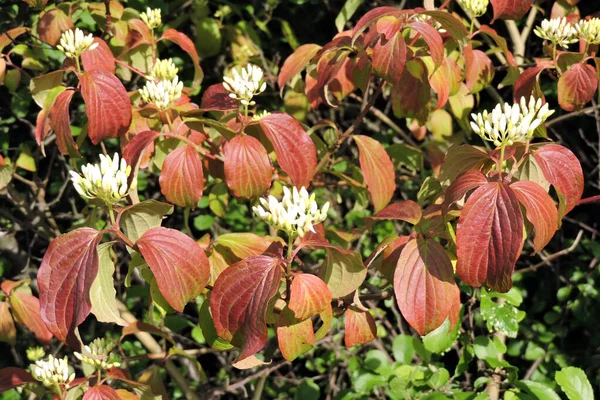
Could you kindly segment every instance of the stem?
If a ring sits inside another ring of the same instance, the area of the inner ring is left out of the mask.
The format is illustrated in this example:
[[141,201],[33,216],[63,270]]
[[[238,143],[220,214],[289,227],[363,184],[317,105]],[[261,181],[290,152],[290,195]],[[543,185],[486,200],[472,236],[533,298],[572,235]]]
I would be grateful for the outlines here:
[[114,211],[112,205],[108,204],[106,204],[108,209],[111,223],[111,225],[114,225],[115,223],[115,218]]
[[77,72],[80,73],[81,73],[81,67],[79,57],[80,56],[76,57],[75,57]]
[[556,61],[556,57],[557,47],[556,43],[553,43],[553,53],[552,60],[555,61]]
[[286,268],[286,298],[289,303],[291,293],[291,269],[293,257],[293,244],[295,237],[293,234],[289,234],[288,241],[287,257]]
[[[501,146],[500,157],[498,165],[498,169],[500,174],[502,173],[503,169],[502,164],[503,166],[504,158],[505,149],[505,145],[504,142]],[[500,175],[500,179],[502,178]]]
[[183,214],[184,222],[184,227],[188,236],[195,240],[194,235],[193,237],[192,231],[189,225],[190,212],[191,208],[190,207],[186,207],[184,210],[184,216]]
[[188,138],[187,137],[173,134],[166,133],[162,133],[159,135],[166,137],[178,139],[193,147],[193,148],[201,154],[207,157],[212,159],[216,159],[217,158],[206,150],[200,147],[193,142]]
[[258,382],[253,396],[253,400],[260,400],[262,397],[262,393],[264,389],[265,384],[269,374],[265,372],[265,374],[261,376]]
[[474,16],[474,18],[472,18],[470,26],[469,36],[472,36],[474,29],[476,19],[477,20]]
[[169,128],[170,128],[171,133],[175,133],[171,119],[168,111],[165,111],[165,113]]

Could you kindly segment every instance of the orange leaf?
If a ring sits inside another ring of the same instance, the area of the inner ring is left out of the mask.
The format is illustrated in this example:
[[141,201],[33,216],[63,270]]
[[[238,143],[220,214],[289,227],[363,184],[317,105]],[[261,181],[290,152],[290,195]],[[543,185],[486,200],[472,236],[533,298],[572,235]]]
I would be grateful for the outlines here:
[[109,386],[105,385],[98,385],[92,387],[88,389],[82,399],[83,400],[121,400],[121,398],[115,390]]
[[277,331],[277,335],[279,347],[284,358],[289,361],[292,361],[302,354],[308,351],[314,346],[315,340],[315,336],[312,321],[311,319],[300,320],[294,317],[294,313],[289,308],[285,308],[281,313],[278,320]]
[[355,345],[364,344],[369,342],[376,338],[377,331],[375,321],[371,314],[367,311],[364,311],[354,307],[350,307],[346,310],[345,317],[345,337],[344,339],[346,348],[350,348]]
[[40,303],[37,298],[24,292],[15,291],[10,297],[9,300],[12,308],[15,321],[28,327],[34,334],[39,341],[44,344],[48,344],[53,336],[42,320],[40,312]]
[[115,59],[108,45],[102,39],[95,37],[93,42],[99,44],[94,50],[86,50],[81,55],[81,59],[84,70],[88,72],[95,70],[101,70],[114,75],[116,68]]
[[329,307],[332,299],[331,293],[325,282],[315,275],[301,273],[293,277],[291,285],[291,292],[290,299],[288,306],[297,320],[303,320],[309,319],[313,316],[321,313]]
[[36,382],[32,375],[25,370],[21,368],[11,367],[0,369],[0,393],[7,391],[30,382]]
[[394,166],[389,156],[381,144],[376,140],[366,136],[358,135],[354,135],[353,138],[358,145],[360,166],[365,180],[370,193],[375,210],[377,212],[384,208],[390,201],[396,189]]
[[464,55],[466,67],[466,71],[465,72],[466,78],[465,82],[471,94],[477,93],[484,89],[494,78],[494,66],[490,58],[481,50],[473,50],[471,45],[464,48]]
[[381,39],[373,48],[372,64],[374,71],[381,75],[391,84],[397,84],[399,81],[404,70],[406,61],[407,49],[406,44],[401,32],[394,34],[388,41],[383,36]]
[[41,40],[53,46],[59,45],[60,38],[63,33],[71,29],[74,29],[74,25],[72,19],[59,8],[55,8],[47,12],[44,12],[38,23],[38,34]]
[[203,79],[204,75],[202,69],[200,65],[200,59],[195,46],[191,39],[183,33],[171,28],[164,31],[162,37],[158,40],[167,40],[177,44],[184,51],[192,58],[195,73],[194,71],[193,87],[196,88],[198,87]]
[[168,154],[164,161],[163,167],[159,179],[161,191],[169,202],[184,207],[189,207],[195,209],[199,200],[201,199],[204,187],[204,177],[202,164],[202,160],[196,150],[190,144],[176,149]]
[[402,201],[391,204],[381,210],[373,216],[365,217],[365,223],[370,231],[374,222],[382,220],[401,220],[409,223],[415,225],[421,220],[422,214],[421,207],[415,202],[411,200],[405,200],[407,201]]
[[63,155],[67,155],[73,153],[77,155],[79,154],[77,146],[73,138],[70,126],[70,118],[69,107],[72,97],[75,92],[74,90],[67,90],[57,95],[54,105],[50,108],[48,119],[49,117],[50,124],[56,135],[56,142],[59,150]]
[[16,329],[7,302],[0,302],[0,341],[8,343],[14,345],[16,342]]
[[560,105],[564,110],[569,112],[581,109],[587,103],[591,101],[598,86],[598,78],[595,70],[591,65],[576,63],[571,66],[559,79],[558,84],[558,100]]
[[227,185],[231,189],[235,196],[240,197],[252,198],[260,196],[268,190],[271,184],[272,172],[271,164],[267,153],[264,147],[256,138],[247,135],[234,137],[231,141],[227,142],[224,148],[224,168]]
[[281,88],[293,77],[301,72],[308,64],[321,48],[321,46],[314,44],[305,44],[298,47],[285,61],[281,68],[278,78],[278,86]]

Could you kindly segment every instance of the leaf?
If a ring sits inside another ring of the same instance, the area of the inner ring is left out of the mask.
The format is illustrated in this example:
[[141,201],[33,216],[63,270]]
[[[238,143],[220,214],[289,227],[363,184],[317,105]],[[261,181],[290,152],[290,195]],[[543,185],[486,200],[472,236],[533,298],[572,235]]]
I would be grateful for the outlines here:
[[126,208],[122,213],[120,219],[119,224],[125,235],[134,243],[147,231],[153,228],[160,227],[164,216],[169,215],[173,212],[173,206],[169,204],[160,202],[155,200],[147,200]]
[[390,204],[373,216],[365,217],[365,222],[369,230],[372,230],[372,226],[376,221],[385,220],[401,220],[409,223],[415,225],[421,220],[422,214],[421,207],[415,202],[411,200],[407,200]]
[[0,302],[0,342],[5,342],[14,345],[16,342],[16,330],[13,319],[9,310],[8,303],[3,301],[4,302]]
[[277,337],[279,347],[284,358],[289,361],[292,361],[302,354],[310,350],[314,345],[315,341],[312,320],[308,319],[302,320],[297,319],[292,311],[288,307],[284,308],[279,316],[277,327]]
[[239,197],[254,198],[262,195],[268,190],[271,185],[272,173],[272,167],[267,152],[264,147],[256,138],[246,135],[234,137],[231,141],[227,142],[223,150],[225,159],[224,164],[224,171],[227,184],[235,196]]
[[8,367],[0,369],[0,393],[4,392],[31,382],[36,382],[32,375],[25,370],[21,368],[11,367]]
[[329,289],[323,280],[314,275],[302,273],[295,275],[291,283],[290,298],[288,305],[289,310],[291,311],[296,319],[302,321],[310,318],[325,311],[331,304],[332,296]]
[[10,29],[4,33],[0,34],[0,52],[4,51],[4,48],[14,42],[18,36],[30,31],[30,29],[25,27],[15,27],[17,28]]
[[96,49],[84,51],[81,55],[81,61],[84,71],[89,72],[95,70],[100,70],[111,74],[115,74],[116,68],[115,59],[111,51],[106,42],[95,36],[94,41],[97,45]]
[[[56,141],[59,151],[64,155],[75,154],[75,155],[79,154],[77,146],[73,138],[70,126],[70,118],[69,107],[72,97],[75,92],[74,90],[65,90],[57,95],[53,106],[50,108],[48,118],[49,118],[50,124],[56,135]],[[41,141],[41,137],[45,135],[40,134],[40,143]]]
[[346,310],[345,317],[345,331],[344,342],[346,347],[350,348],[354,346],[367,343],[373,340],[377,335],[377,328],[373,316],[367,311],[362,310],[355,307],[350,307]]
[[518,322],[518,309],[511,304],[506,302],[502,303],[493,301],[493,294],[485,290],[481,290],[481,294],[480,311],[481,315],[486,322],[489,331],[493,330],[500,332],[508,337],[513,338],[517,337],[519,327]]
[[327,285],[333,298],[341,298],[355,291],[364,281],[368,270],[364,267],[360,253],[356,251],[349,253],[344,253],[332,248],[327,248],[327,257],[320,270],[320,276]]
[[198,202],[202,197],[204,186],[204,177],[201,157],[195,149],[190,145],[186,145],[176,149],[168,154],[165,160],[160,174],[159,181],[161,188],[161,192],[169,202],[182,207],[189,207],[194,210]]
[[239,107],[239,101],[229,96],[230,93],[226,90],[222,83],[209,86],[202,96],[201,105],[201,110],[206,111],[226,111],[237,110]]
[[539,84],[539,77],[542,71],[550,67],[546,64],[539,64],[536,66],[524,70],[514,84],[514,101],[518,103],[522,96],[528,99],[531,95],[537,98],[545,99]]
[[346,0],[342,8],[337,16],[336,15],[335,24],[338,32],[343,32],[346,24],[352,17],[356,11],[365,0]]
[[162,227],[156,227],[147,231],[136,241],[136,245],[155,277],[159,290],[167,301],[175,310],[182,312],[186,304],[197,297],[204,289],[210,277],[210,269],[207,257],[204,252],[192,238],[176,230]]
[[278,85],[281,89],[291,78],[303,71],[304,69],[321,48],[321,46],[314,44],[305,44],[300,46],[286,59],[281,68],[278,78]]
[[352,33],[353,43],[360,34],[364,31],[373,23],[380,18],[386,16],[400,17],[404,14],[412,13],[414,11],[401,10],[395,7],[389,6],[385,6],[383,7],[378,7],[371,10],[362,16],[355,26]]
[[527,180],[535,183],[542,187],[547,193],[550,187],[550,183],[546,179],[539,165],[535,159],[532,152],[524,157],[526,157],[525,161],[521,163],[519,170],[514,174],[514,178],[515,178],[521,181]]
[[492,4],[494,13],[492,23],[497,19],[513,20],[517,20],[524,16],[529,10],[533,4],[533,0],[490,0],[491,4]]
[[[54,47],[59,43],[62,34],[70,29],[74,29],[74,25],[72,19],[64,11],[59,8],[55,8],[47,12],[44,12],[38,22],[37,31],[40,39]],[[15,37],[11,35],[11,37]]]
[[430,10],[426,11],[420,11],[419,14],[424,15],[430,16],[434,20],[440,24],[445,30],[447,30],[457,43],[460,45],[467,39],[468,33],[463,22],[456,17],[451,13],[445,11],[439,10]]
[[533,397],[530,398],[544,400],[560,400],[560,396],[558,396],[554,390],[542,383],[528,380],[523,380],[515,382],[515,386],[520,389],[523,393],[531,394]]
[[88,134],[94,145],[98,144],[104,137],[114,138],[126,133],[130,125],[132,118],[132,107],[126,89],[116,76],[102,70],[93,70],[80,75],[81,92],[86,106],[86,113],[88,117]]
[[556,382],[560,385],[561,389],[565,392],[570,400],[593,400],[594,396],[594,391],[584,371],[579,368],[573,367],[566,367],[555,373]]
[[117,392],[111,387],[106,385],[98,385],[92,387],[88,389],[82,399],[83,400],[121,400],[121,398]]
[[262,130],[273,145],[280,166],[290,177],[294,186],[299,188],[304,187],[308,187],[316,171],[317,162],[316,153],[316,148],[312,140],[297,120],[285,113],[273,113],[262,118],[259,123]]
[[122,157],[126,160],[127,164],[131,166],[134,171],[140,161],[142,154],[154,141],[154,140],[160,136],[158,132],[147,130],[138,133],[128,142],[123,151]]
[[373,69],[391,84],[397,84],[400,80],[405,67],[407,52],[407,47],[404,38],[400,32],[395,34],[387,41],[384,36],[373,48],[372,63]]
[[462,81],[462,71],[453,59],[447,57],[442,62],[439,68],[432,70],[428,67],[430,74],[429,82],[432,88],[436,93],[438,98],[435,109],[437,110],[446,105],[449,97],[455,95],[460,89],[460,85]]
[[432,239],[427,240],[419,238],[410,240],[404,247],[400,256],[394,278],[394,290],[397,303],[403,315],[407,321],[422,337],[439,327],[449,315],[453,304],[459,295],[459,290],[454,281],[452,264],[443,247]]
[[440,326],[422,338],[423,345],[427,351],[438,354],[442,354],[449,350],[455,342],[458,336],[460,329],[460,324],[456,324],[453,328],[449,318],[447,318]]
[[515,192],[518,199],[524,206],[526,210],[526,217],[533,225],[535,230],[534,247],[534,252],[538,253],[545,247],[554,235],[558,227],[558,212],[554,202],[547,193],[541,186],[534,182],[525,180],[516,182],[510,185]]
[[482,168],[489,160],[489,156],[485,152],[470,145],[461,145],[453,144],[446,153],[445,161],[440,172],[440,180],[441,184],[453,182],[457,176],[466,171],[471,169],[478,170]]
[[97,275],[99,262],[97,248],[102,236],[102,232],[89,228],[80,228],[55,238],[50,244],[43,258],[38,274],[38,283],[40,295],[41,318],[50,332],[59,339],[75,349],[80,348],[80,342],[75,334],[75,330],[86,318],[90,312],[91,308],[89,293],[92,284]]
[[470,191],[488,183],[487,178],[478,170],[468,170],[458,176],[450,186],[446,190],[444,199],[443,208],[446,211],[454,203],[462,199]]
[[431,87],[428,81],[427,71],[422,61],[414,59],[407,62],[405,69],[398,84],[392,86],[392,108],[395,116],[399,118],[417,118],[423,125],[427,119],[429,112],[429,103],[431,96]]
[[184,51],[192,58],[194,69],[193,88],[198,88],[203,79],[204,74],[200,65],[200,59],[196,50],[194,43],[184,34],[174,29],[169,28],[164,31],[162,37],[158,40],[167,40],[177,44]]
[[378,212],[384,208],[392,198],[396,188],[394,166],[385,150],[379,141],[363,135],[354,135],[353,137],[359,149],[359,159],[362,172],[371,196],[375,211]]
[[479,28],[479,32],[485,34],[493,39],[505,55],[508,62],[510,66],[516,66],[516,61],[515,63],[514,57],[508,47],[507,40],[496,32],[494,29],[486,25],[481,25]]
[[473,94],[478,93],[490,84],[494,77],[494,66],[490,58],[481,50],[473,50],[471,45],[470,45],[466,47],[465,46],[464,55],[466,67],[465,76],[465,82],[469,90],[469,92]]
[[581,109],[584,105],[592,100],[598,86],[598,78],[595,70],[591,65],[587,64],[576,63],[571,66],[568,71],[561,75],[558,81],[558,100],[561,107],[566,111],[570,112]]
[[442,63],[444,56],[444,48],[442,39],[438,31],[429,24],[424,22],[419,22],[415,21],[410,24],[410,28],[418,32],[424,40],[429,48],[429,52],[433,60],[435,65],[438,66]]
[[113,275],[115,271],[115,267],[110,255],[111,248],[113,243],[104,243],[98,246],[99,269],[96,278],[93,282],[90,289],[90,293],[91,311],[100,322],[113,323],[123,326],[127,324],[121,319],[120,314],[117,308],[116,291],[114,285]]
[[[58,70],[46,74],[31,78],[29,87],[31,95],[39,107],[49,107],[46,100],[52,91],[56,90],[56,88],[61,87],[65,90],[66,88],[62,86],[62,83],[64,75],[64,70]],[[53,96],[56,97],[59,92],[58,92]]]
[[584,185],[584,178],[580,162],[577,158],[571,151],[564,147],[556,144],[547,144],[534,151],[534,157],[547,181],[554,186],[559,194],[559,219],[561,219],[577,205],[583,193]]
[[456,271],[463,281],[471,286],[478,287],[484,285],[498,292],[507,292],[512,285],[512,274],[523,245],[523,218],[517,198],[513,190],[504,183],[492,182],[478,188],[470,195],[461,212],[456,233],[457,260]]
[[277,237],[267,237],[248,232],[241,233],[228,233],[221,235],[215,239],[215,243],[228,248],[237,258],[244,259],[248,257],[260,255],[266,252],[273,243],[282,241]]
[[239,361],[246,359],[262,349],[267,340],[266,312],[270,301],[277,293],[282,275],[281,260],[277,258],[262,255],[249,257],[228,267],[218,277],[213,288],[210,299],[210,306],[217,334],[228,341],[234,340],[240,343],[241,352],[237,359]]
[[33,332],[37,339],[39,341],[44,344],[48,344],[53,336],[44,323],[40,313],[40,302],[36,297],[26,292],[16,291],[10,295],[9,301],[15,321],[26,326]]

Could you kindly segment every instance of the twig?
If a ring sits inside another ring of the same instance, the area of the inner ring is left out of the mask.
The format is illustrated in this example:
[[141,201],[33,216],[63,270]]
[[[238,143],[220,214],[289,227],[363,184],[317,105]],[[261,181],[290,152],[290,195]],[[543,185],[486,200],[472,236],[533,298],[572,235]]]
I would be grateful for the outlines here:
[[582,205],[591,203],[600,202],[600,195],[595,195],[597,196],[594,196],[582,199],[579,201],[578,205]]
[[532,266],[518,270],[515,272],[523,273],[537,270],[540,267],[545,265],[547,266],[551,265],[550,262],[564,255],[568,254],[574,250],[578,245],[582,238],[583,234],[583,229],[578,232],[578,233],[576,238],[572,245],[567,248],[552,254],[547,257],[542,261]]
[[236,391],[244,386],[248,383],[266,374],[269,374],[287,365],[291,364],[289,361],[283,360],[271,366],[265,367],[259,371],[249,376],[227,386],[223,388],[218,388],[213,390],[209,393],[208,397],[215,397],[220,396],[228,392],[232,393]]
[[571,112],[560,116],[551,120],[546,123],[546,127],[549,127],[566,120],[583,114],[587,114],[593,112],[598,109],[600,109],[600,105],[594,105],[596,106],[591,106],[580,110]]

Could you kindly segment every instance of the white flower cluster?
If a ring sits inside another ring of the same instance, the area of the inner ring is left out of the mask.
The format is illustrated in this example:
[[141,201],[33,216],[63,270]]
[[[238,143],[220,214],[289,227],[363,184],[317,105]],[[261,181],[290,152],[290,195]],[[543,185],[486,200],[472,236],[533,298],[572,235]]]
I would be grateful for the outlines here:
[[75,357],[84,363],[92,366],[98,369],[103,369],[107,370],[116,367],[120,367],[121,363],[113,361],[109,363],[108,358],[115,344],[108,343],[102,338],[98,338],[85,347],[83,353],[74,352]]
[[183,82],[180,82],[178,77],[176,76],[171,80],[151,81],[147,81],[144,87],[140,91],[143,101],[150,104],[153,104],[160,109],[164,110],[168,108],[180,98],[182,94]]
[[267,83],[262,81],[264,73],[262,69],[249,63],[246,67],[241,69],[241,74],[234,69],[232,71],[233,78],[229,77],[223,77],[224,82],[223,85],[226,90],[230,92],[229,97],[239,100],[242,105],[246,106],[255,104],[255,102],[251,100],[254,96],[264,92]]
[[31,372],[33,377],[47,387],[51,387],[57,385],[61,386],[64,385],[68,387],[70,383],[75,379],[75,372],[70,373],[70,368],[66,356],[62,359],[54,358],[51,354],[46,361],[40,360],[31,365]]
[[71,29],[65,32],[61,35],[60,42],[57,46],[57,48],[70,58],[77,58],[82,53],[87,50],[94,50],[98,45],[98,43],[94,43],[94,39],[92,34],[84,35],[83,31],[76,27],[75,32]]
[[485,140],[493,142],[495,146],[511,145],[515,142],[528,140],[532,136],[535,129],[543,123],[548,117],[554,113],[554,110],[550,110],[547,103],[543,105],[541,99],[536,100],[532,95],[528,104],[524,96],[519,101],[511,106],[507,102],[503,106],[499,104],[489,114],[486,109],[483,113],[475,114],[471,114],[473,121],[470,122],[473,131],[479,135]]
[[45,352],[42,346],[37,346],[35,347],[31,347],[26,350],[26,355],[29,361],[35,362],[45,357]]
[[264,198],[260,198],[261,206],[257,206],[253,207],[254,213],[270,225],[277,229],[285,231],[290,236],[298,236],[303,237],[309,231],[314,232],[314,226],[322,222],[326,219],[329,206],[329,201],[319,210],[314,193],[310,195],[304,187],[299,191],[294,187],[292,192],[288,188],[284,187],[284,196],[280,202],[274,196],[269,196],[268,201]]
[[563,18],[545,19],[542,21],[541,26],[539,26],[534,29],[534,33],[541,38],[549,41],[556,45],[566,48],[570,44],[579,41],[577,29],[572,24],[568,22],[566,18],[562,17]]
[[485,14],[486,11],[489,4],[489,0],[459,0],[460,5],[466,13],[473,17],[479,17]]
[[590,19],[584,20],[580,20],[578,24],[575,27],[582,39],[586,41],[589,44],[600,44],[600,18],[595,17]]
[[140,13],[140,17],[143,22],[147,25],[150,30],[160,27],[162,24],[161,10],[157,8],[158,9],[152,9],[148,6],[146,12]]
[[265,110],[261,111],[260,111],[254,115],[253,114],[252,121],[258,121],[271,114],[271,113]]
[[131,168],[124,159],[119,159],[119,155],[115,153],[113,159],[100,154],[100,164],[90,164],[84,165],[81,169],[83,175],[70,171],[71,177],[76,190],[82,197],[90,199],[97,198],[102,200],[109,204],[115,204],[121,200],[127,193],[128,189],[127,179],[131,172]]
[[155,63],[149,75],[156,80],[160,81],[163,80],[167,80],[171,81],[177,77],[178,69],[171,58],[167,59],[159,60]]

